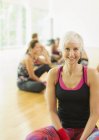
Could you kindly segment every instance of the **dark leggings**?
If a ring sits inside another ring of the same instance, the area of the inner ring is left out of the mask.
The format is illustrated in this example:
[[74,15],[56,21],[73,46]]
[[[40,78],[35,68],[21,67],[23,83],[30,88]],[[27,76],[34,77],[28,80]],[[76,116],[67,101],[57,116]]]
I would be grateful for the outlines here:
[[[43,82],[34,81],[32,80],[27,80],[29,81],[18,82],[17,84],[19,88],[20,89],[25,91],[34,92],[38,93],[44,90],[46,86],[45,85]],[[35,74],[39,77],[44,73],[49,71],[50,70],[50,66],[46,64],[40,66],[35,70]]]

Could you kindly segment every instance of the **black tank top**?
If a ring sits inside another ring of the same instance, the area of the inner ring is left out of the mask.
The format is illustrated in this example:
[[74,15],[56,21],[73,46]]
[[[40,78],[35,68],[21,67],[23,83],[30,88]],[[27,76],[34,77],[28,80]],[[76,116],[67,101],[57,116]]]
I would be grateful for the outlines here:
[[63,127],[66,128],[84,128],[88,120],[90,111],[89,110],[89,97],[90,95],[89,88],[85,81],[86,76],[84,71],[85,67],[83,67],[83,76],[82,78],[83,82],[81,86],[77,89],[76,90],[70,89],[72,90],[68,89],[70,90],[66,89],[63,89],[60,83],[61,74],[62,70],[63,67],[60,67],[59,70],[59,76],[57,84],[56,82],[56,86],[55,90],[56,96],[58,100],[58,115],[61,121]]

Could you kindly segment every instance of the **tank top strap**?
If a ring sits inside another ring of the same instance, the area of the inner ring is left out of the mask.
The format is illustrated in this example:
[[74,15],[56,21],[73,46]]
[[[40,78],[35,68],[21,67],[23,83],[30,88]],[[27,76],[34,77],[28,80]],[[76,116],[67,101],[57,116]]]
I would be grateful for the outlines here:
[[57,76],[56,85],[58,81],[59,81],[61,72],[63,67],[64,66],[60,66],[58,69]]
[[87,83],[87,67],[85,66],[83,66],[83,77],[84,83],[88,84]]

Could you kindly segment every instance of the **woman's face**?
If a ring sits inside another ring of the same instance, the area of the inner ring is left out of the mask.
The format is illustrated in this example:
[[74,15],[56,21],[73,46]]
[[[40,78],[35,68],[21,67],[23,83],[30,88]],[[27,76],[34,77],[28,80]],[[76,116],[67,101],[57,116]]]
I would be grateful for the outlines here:
[[68,63],[72,65],[79,62],[77,61],[80,59],[81,55],[81,48],[79,43],[70,42],[64,46],[64,50],[63,54],[64,60]]
[[33,47],[33,52],[34,52],[39,55],[40,55],[41,51],[41,44],[40,43],[36,43],[34,49]]

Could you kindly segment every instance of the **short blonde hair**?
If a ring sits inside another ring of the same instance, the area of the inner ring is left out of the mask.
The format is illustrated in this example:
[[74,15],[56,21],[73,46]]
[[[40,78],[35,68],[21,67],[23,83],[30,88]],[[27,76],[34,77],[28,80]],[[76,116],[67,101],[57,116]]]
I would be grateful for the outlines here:
[[83,50],[83,47],[84,45],[82,37],[77,33],[73,31],[68,31],[70,32],[67,32],[65,36],[63,42],[63,46],[62,44],[63,48],[67,45],[67,44],[71,42],[78,43],[79,43],[81,50]]

